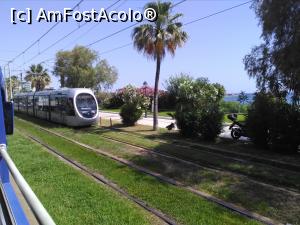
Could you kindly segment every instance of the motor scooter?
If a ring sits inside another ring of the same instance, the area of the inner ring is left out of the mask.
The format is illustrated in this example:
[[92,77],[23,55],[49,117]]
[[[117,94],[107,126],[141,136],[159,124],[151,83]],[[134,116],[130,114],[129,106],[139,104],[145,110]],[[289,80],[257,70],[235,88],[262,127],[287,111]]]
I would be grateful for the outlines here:
[[239,138],[243,136],[244,137],[248,137],[246,128],[245,124],[241,123],[242,122],[237,121],[237,114],[234,113],[232,114],[227,115],[227,118],[232,121],[232,123],[229,127],[229,130],[231,130],[231,136],[234,140],[238,140]]

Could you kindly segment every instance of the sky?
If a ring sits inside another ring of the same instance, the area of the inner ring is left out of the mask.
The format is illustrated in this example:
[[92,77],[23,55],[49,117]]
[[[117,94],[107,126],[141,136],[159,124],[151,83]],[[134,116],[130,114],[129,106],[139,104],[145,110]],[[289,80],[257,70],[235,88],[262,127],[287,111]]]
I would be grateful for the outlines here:
[[[250,4],[242,6],[183,27],[190,37],[185,45],[177,50],[174,57],[167,55],[164,59],[161,67],[160,86],[162,90],[165,86],[165,82],[170,76],[182,73],[187,73],[196,78],[201,77],[206,77],[212,82],[217,82],[223,85],[228,93],[238,93],[243,90],[249,93],[256,91],[255,80],[249,78],[244,68],[243,59],[245,55],[249,53],[254,46],[260,44],[261,28]],[[62,0],[58,1],[46,0],[34,0],[30,1],[22,0],[0,0],[0,63],[1,67],[23,51],[45,33],[56,22],[37,22],[35,18],[41,7],[47,10],[58,10],[63,11],[64,8],[73,8],[80,0]],[[60,50],[70,50],[77,45],[87,45],[134,23],[130,22],[124,22],[79,23],[71,21],[60,23],[36,44],[10,64],[11,74],[15,75],[24,74],[30,65],[42,62],[52,75],[55,53]],[[127,46],[113,51],[109,51],[131,42],[132,28],[90,46],[98,53],[100,59],[105,59],[118,70],[118,80],[112,89],[118,89],[130,83],[136,86],[141,86],[144,81],[153,87],[156,63],[136,51],[132,45]],[[173,13],[183,13],[182,22],[186,23],[194,20],[242,3],[247,0],[187,0],[174,8]],[[32,24],[23,23],[11,24],[11,7],[19,10],[32,9],[34,20]],[[130,8],[136,10],[142,10],[144,5],[150,1],[140,0],[121,0],[110,10],[126,11]],[[75,9],[81,11],[104,8],[112,4],[116,0],[85,0]],[[76,31],[62,41],[45,51],[50,46],[62,37],[79,27]],[[59,82],[57,77],[52,76],[52,87],[59,88]],[[181,0],[175,0],[174,5]]]

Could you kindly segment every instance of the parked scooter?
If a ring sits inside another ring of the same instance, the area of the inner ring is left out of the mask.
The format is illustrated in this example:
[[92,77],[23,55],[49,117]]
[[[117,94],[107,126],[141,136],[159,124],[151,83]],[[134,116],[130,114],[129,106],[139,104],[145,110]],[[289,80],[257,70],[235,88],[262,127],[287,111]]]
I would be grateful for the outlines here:
[[229,128],[231,131],[231,136],[234,140],[238,140],[239,138],[243,136],[244,137],[248,137],[245,124],[243,124],[237,121],[237,114],[233,113],[235,114],[230,114],[226,117],[233,122],[230,126]]

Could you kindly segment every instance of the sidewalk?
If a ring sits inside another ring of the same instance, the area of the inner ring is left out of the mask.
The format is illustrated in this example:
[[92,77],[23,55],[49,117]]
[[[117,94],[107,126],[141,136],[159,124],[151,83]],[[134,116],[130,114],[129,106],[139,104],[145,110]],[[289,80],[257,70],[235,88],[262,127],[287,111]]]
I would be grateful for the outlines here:
[[[105,119],[109,119],[111,118],[113,120],[121,121],[120,115],[118,113],[112,112],[106,112],[100,111],[100,117]],[[172,119],[167,117],[159,117],[158,120],[158,127],[161,128],[167,128],[165,127],[171,124],[171,123],[175,123],[175,120]],[[148,117],[146,118],[142,117],[137,123],[141,125],[153,126],[153,117]]]
[[[109,120],[110,118],[113,120],[117,121],[121,121],[121,119],[119,113],[113,112],[106,112],[100,111],[100,117]],[[158,117],[158,127],[161,128],[165,128],[172,123],[174,123],[175,125],[175,120],[174,120],[169,117]],[[141,125],[153,126],[153,116],[145,118],[143,116],[137,123]],[[231,139],[231,132],[229,129],[229,124],[224,124],[223,129],[223,131],[219,136],[223,138],[227,138]],[[249,139],[245,137],[241,137],[240,140],[245,141],[249,140]],[[177,130],[177,127],[174,129]]]

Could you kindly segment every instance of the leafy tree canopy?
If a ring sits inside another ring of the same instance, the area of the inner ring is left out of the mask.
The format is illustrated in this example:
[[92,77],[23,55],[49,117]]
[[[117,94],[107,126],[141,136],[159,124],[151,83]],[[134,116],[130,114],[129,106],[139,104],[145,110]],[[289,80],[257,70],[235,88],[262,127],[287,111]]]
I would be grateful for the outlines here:
[[59,51],[56,55],[56,60],[54,68],[54,74],[60,78],[61,87],[68,87],[75,88],[82,87],[91,88],[97,90],[105,89],[109,88],[116,82],[118,75],[116,68],[112,66],[110,66],[106,60],[99,60],[98,56],[96,52],[88,48],[81,46],[76,46],[73,50],[69,51]]
[[299,0],[255,0],[252,6],[253,7],[262,27],[262,37],[264,41],[262,44],[253,48],[250,54],[246,55],[244,59],[245,67],[250,77],[256,78],[257,82],[257,87],[262,91],[270,91],[278,97],[285,97],[289,93],[293,94],[293,104],[299,104],[300,96],[300,4]]

